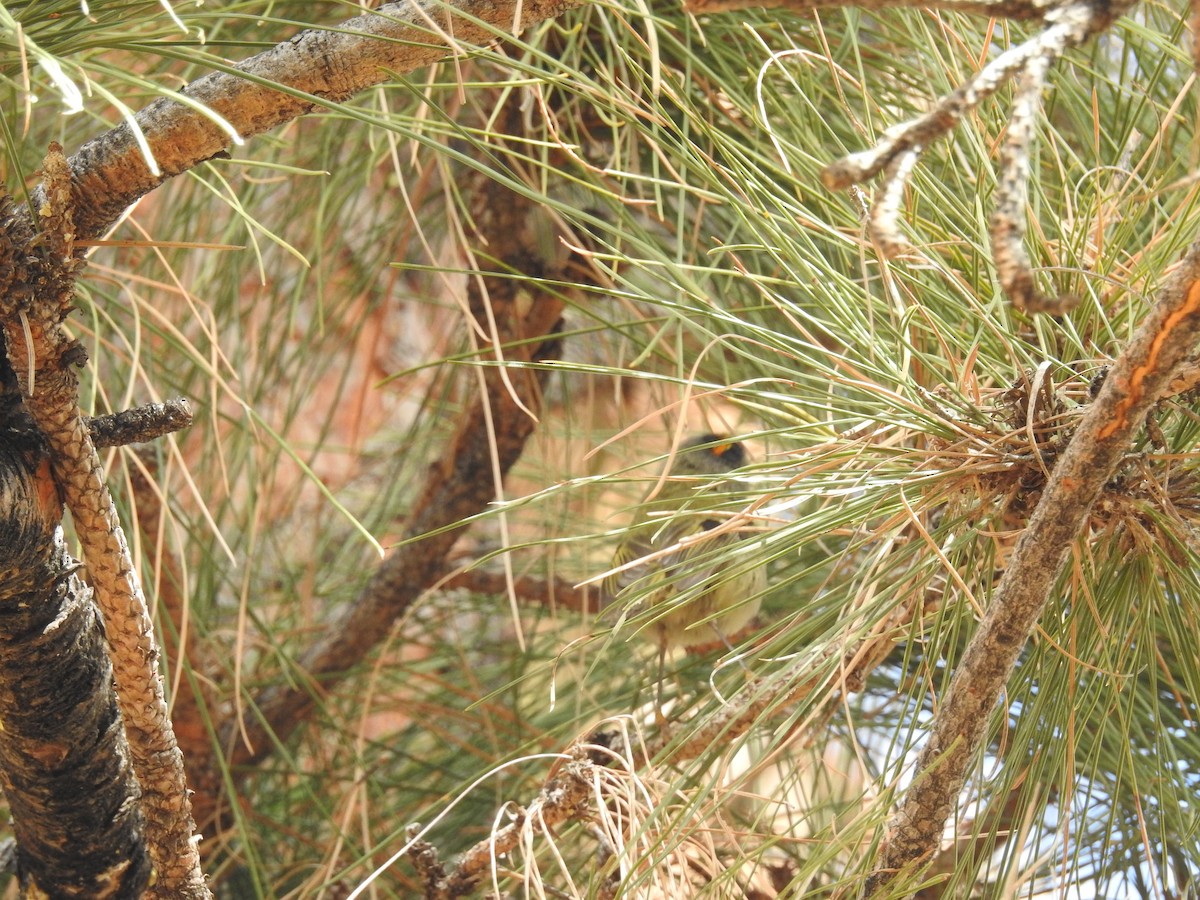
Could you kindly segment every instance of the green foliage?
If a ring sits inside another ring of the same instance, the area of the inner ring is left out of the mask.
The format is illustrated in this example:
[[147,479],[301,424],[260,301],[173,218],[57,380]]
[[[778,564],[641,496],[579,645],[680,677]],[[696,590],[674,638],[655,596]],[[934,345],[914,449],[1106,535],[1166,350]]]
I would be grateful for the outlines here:
[[[1003,92],[921,159],[904,204],[911,253],[888,261],[863,236],[869,190],[834,194],[820,186],[821,167],[925,109],[1019,37],[1018,28],[941,12],[832,10],[805,19],[765,10],[694,18],[670,6],[595,4],[532,28],[517,39],[394,81],[203,165],[145,200],[114,236],[146,244],[95,250],[77,323],[90,340],[97,411],[182,393],[200,410],[191,433],[160,448],[154,464],[170,516],[162,534],[140,535],[144,580],[160,597],[162,553],[179,560],[191,637],[213,661],[167,672],[179,691],[194,677],[215,683],[224,708],[252,718],[260,689],[305,680],[295,660],[356,595],[440,456],[492,348],[471,341],[461,310],[467,282],[488,258],[472,236],[478,185],[488,176],[543,205],[537,252],[572,262],[561,281],[525,285],[569,300],[562,361],[553,364],[542,421],[502,500],[471,525],[460,560],[576,583],[604,574],[620,528],[676,429],[716,428],[748,437],[759,461],[747,472],[746,500],[762,499],[765,530],[750,560],[772,574],[761,629],[739,648],[765,693],[800,687],[792,660],[811,658],[810,689],[768,705],[759,728],[673,766],[669,751],[645,777],[644,849],[651,862],[704,851],[723,866],[708,895],[733,897],[756,864],[786,875],[787,896],[822,896],[865,875],[872,844],[1014,539],[1096,376],[1144,313],[1165,270],[1196,235],[1196,108],[1179,9],[1148,4],[1057,69],[1035,160],[1029,249],[1051,283],[1084,299],[1067,319],[1029,318],[1009,308],[995,286],[986,225],[1008,98]],[[1146,437],[1105,496],[1016,675],[989,749],[953,823],[962,849],[941,890],[986,896],[1179,892],[1200,870],[1194,800],[1197,739],[1195,407],[1187,396],[1162,405],[1162,446]],[[652,731],[653,653],[606,618],[522,605],[518,630],[505,598],[431,590],[350,680],[321,693],[318,718],[249,779],[229,772],[235,827],[215,840],[213,879],[233,896],[314,896],[332,882],[358,883],[403,845],[411,821],[448,857],[487,837],[505,806],[535,797],[556,754],[609,717]],[[7,6],[0,27],[6,184],[19,193],[52,137],[72,150],[116,116],[204,71],[216,57],[241,58],[310,24],[334,25],[357,7],[245,2],[218,10],[177,8],[185,34],[158,4]],[[747,677],[718,652],[670,660],[667,690],[681,745]],[[554,834],[571,887],[543,839],[511,864],[574,896],[600,890],[593,836],[577,823]],[[906,607],[891,651],[859,691],[842,691],[841,658]],[[65,79],[94,86],[82,117],[63,119],[23,98],[59,90],[37,53],[61,60]],[[413,896],[420,885],[402,861],[376,883],[381,896]],[[634,868],[629,895],[663,877],[664,866]],[[1025,416],[1038,383],[1055,399]]]

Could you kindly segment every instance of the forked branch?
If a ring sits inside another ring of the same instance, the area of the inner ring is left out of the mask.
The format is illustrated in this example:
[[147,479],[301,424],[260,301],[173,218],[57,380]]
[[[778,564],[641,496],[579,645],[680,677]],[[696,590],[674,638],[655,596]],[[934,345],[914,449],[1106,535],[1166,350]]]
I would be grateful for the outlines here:
[[[849,155],[825,167],[822,178],[829,189],[844,189],[884,173],[869,221],[870,236],[887,256],[897,256],[908,248],[898,222],[907,183],[920,156],[935,141],[947,135],[961,120],[1010,81],[1018,81],[1002,155],[990,232],[999,283],[1018,310],[1059,314],[1069,311],[1079,299],[1068,295],[1053,297],[1038,291],[1030,258],[1024,246],[1031,151],[1049,69],[1064,53],[1102,32],[1134,5],[1135,0],[1078,0],[1054,3],[1027,3],[945,0],[921,7],[1001,18],[1041,21],[1045,28],[1031,39],[1005,51],[957,89],[938,100],[926,114],[888,129],[874,147]],[[909,8],[918,5],[908,0],[856,0],[691,0],[685,5],[694,13],[724,11],[756,5],[800,11],[851,6],[864,9]]]
[[1014,306],[1025,311],[1061,314],[1072,309],[1079,299],[1066,295],[1053,298],[1037,290],[1032,264],[1024,245],[1028,186],[1031,175],[1030,158],[1048,70],[1061,55],[1111,26],[1114,20],[1132,6],[1132,0],[1080,0],[1047,10],[1044,30],[1026,42],[1004,52],[956,90],[940,99],[927,114],[890,129],[874,147],[851,155],[826,167],[822,178],[830,189],[845,188],[886,172],[869,226],[873,238],[885,253],[895,256],[907,246],[898,226],[899,207],[915,160],[931,142],[944,136],[981,103],[1014,78],[1019,80],[1001,157],[991,235],[998,280]]

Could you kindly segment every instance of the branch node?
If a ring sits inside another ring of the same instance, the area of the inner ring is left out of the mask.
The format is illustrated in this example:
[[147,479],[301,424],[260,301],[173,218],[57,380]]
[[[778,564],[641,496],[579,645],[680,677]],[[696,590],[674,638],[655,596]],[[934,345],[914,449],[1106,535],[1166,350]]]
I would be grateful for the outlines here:
[[163,403],[154,403],[132,408],[118,413],[88,418],[86,424],[95,446],[102,448],[149,442],[167,434],[177,432],[191,425],[193,421],[193,414],[187,399],[177,398]]
[[869,234],[885,255],[895,257],[909,248],[897,225],[904,186],[917,160],[931,141],[944,137],[968,114],[1015,77],[1021,77],[1012,108],[1001,164],[993,228],[993,252],[1002,288],[1018,309],[1062,315],[1079,303],[1072,295],[1053,297],[1038,292],[1033,285],[1032,267],[1022,245],[1025,236],[1024,219],[1030,173],[1029,150],[1036,136],[1035,125],[1049,67],[1065,52],[1106,28],[1131,5],[1131,0],[1076,0],[1043,10],[1043,30],[1029,40],[1002,53],[966,82],[936,102],[927,113],[886,130],[874,147],[848,155],[826,166],[820,177],[829,190],[841,190],[886,172],[882,187],[870,216]]

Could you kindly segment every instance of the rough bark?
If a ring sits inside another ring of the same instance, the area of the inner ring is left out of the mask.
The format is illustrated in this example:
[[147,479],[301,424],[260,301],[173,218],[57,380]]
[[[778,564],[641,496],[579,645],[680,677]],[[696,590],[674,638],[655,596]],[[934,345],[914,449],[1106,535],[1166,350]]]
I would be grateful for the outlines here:
[[68,165],[58,146],[53,144],[44,164],[45,178],[36,234],[29,233],[19,216],[11,216],[2,224],[7,246],[24,255],[24,278],[11,284],[0,305],[0,330],[23,405],[46,442],[54,481],[72,516],[94,588],[95,601],[103,615],[112,673],[133,767],[141,792],[141,808],[146,820],[146,843],[154,869],[150,897],[208,898],[195,842],[181,754],[176,742],[157,665],[159,652],[152,622],[112,499],[105,484],[100,461],[79,406],[79,386],[76,368],[87,356],[61,327],[72,307],[76,280],[84,264],[75,254],[75,227]]
[[[332,106],[367,88],[434,63],[452,51],[495,41],[498,33],[516,31],[582,4],[582,0],[524,0],[520,4],[465,0],[447,3],[433,0],[386,3],[374,11],[337,24],[338,32],[310,29],[223,72],[215,72],[194,81],[179,93],[222,118],[243,141],[324,106]],[[88,240],[103,236],[128,206],[169,179],[230,150],[236,139],[210,116],[174,99],[159,99],[134,116],[155,159],[157,172],[147,163],[131,128],[124,124],[86,143],[70,160],[76,240]],[[45,194],[37,191],[33,207],[40,208]]]
[[45,459],[15,449],[0,435],[0,585],[0,783],[11,813],[23,896],[102,898],[137,898],[149,879],[150,862],[143,839],[137,788],[113,690],[111,666],[104,645],[104,632],[87,587],[75,573],[79,566],[67,555],[60,527],[62,505]]

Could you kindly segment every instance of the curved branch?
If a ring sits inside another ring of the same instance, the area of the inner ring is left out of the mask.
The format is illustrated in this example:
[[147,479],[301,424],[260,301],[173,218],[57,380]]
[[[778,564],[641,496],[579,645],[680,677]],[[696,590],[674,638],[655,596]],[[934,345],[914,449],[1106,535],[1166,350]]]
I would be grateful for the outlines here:
[[1003,52],[955,90],[940,99],[931,110],[918,117],[890,128],[873,148],[851,154],[827,166],[822,173],[822,180],[828,189],[835,190],[866,181],[883,171],[900,155],[913,150],[920,151],[947,134],[966,116],[1013,79],[1027,71],[1032,64],[1047,68],[1068,49],[1077,46],[1112,23],[1113,12],[1108,7],[1080,0],[1055,9],[1046,19],[1046,28],[1034,37]]

